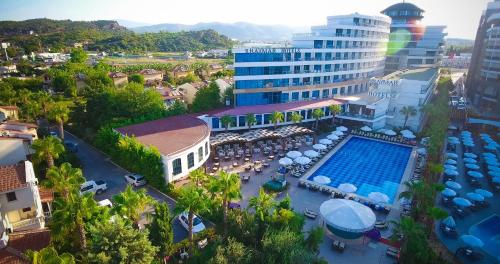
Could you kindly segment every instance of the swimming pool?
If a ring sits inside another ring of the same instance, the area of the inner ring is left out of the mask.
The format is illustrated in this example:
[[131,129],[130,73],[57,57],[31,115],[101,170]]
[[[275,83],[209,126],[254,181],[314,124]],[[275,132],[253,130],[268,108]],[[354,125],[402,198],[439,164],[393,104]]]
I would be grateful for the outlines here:
[[482,221],[470,227],[469,232],[472,235],[476,236],[484,242],[484,246],[482,249],[490,255],[500,259],[500,253],[498,249],[500,248],[500,216],[496,215],[492,215],[494,216],[489,217]]
[[363,138],[353,136],[308,178],[311,182],[315,176],[323,175],[328,177],[331,181],[328,186],[336,187],[343,183],[350,183],[354,185],[358,188],[356,194],[367,197],[370,192],[378,192],[385,193],[390,199],[390,204],[395,199],[401,180],[409,160],[412,148],[410,147]]

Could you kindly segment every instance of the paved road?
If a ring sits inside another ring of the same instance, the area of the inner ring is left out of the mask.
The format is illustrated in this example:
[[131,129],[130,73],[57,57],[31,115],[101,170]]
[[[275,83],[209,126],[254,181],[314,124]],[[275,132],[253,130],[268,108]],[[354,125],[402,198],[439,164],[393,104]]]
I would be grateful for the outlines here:
[[[113,163],[112,163],[109,158],[85,142],[66,132],[65,133],[65,140],[76,142],[78,143],[78,152],[76,153],[82,164],[84,177],[88,180],[104,180],[107,184],[108,190],[105,192],[94,197],[98,201],[105,199],[112,199],[112,197],[125,189],[127,185],[123,176],[129,172]],[[167,202],[172,210],[175,205],[175,201],[164,195],[149,187],[145,187],[149,195],[159,201]],[[187,237],[188,233],[181,225],[177,219],[173,220],[174,241],[177,242]]]

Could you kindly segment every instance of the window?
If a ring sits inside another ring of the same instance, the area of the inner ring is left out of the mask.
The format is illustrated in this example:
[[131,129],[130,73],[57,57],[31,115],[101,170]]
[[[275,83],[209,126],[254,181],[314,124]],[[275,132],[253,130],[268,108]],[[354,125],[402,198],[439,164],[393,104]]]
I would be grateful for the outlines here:
[[298,101],[299,99],[299,92],[292,92],[292,101]]
[[188,169],[193,167],[194,165],[194,153],[192,152],[190,153],[189,153],[187,157],[188,161]]
[[199,147],[198,151],[199,161],[200,163],[202,161],[203,157],[203,147]]
[[309,97],[309,91],[305,91],[303,92],[302,93],[302,98],[304,99],[308,99]]
[[328,98],[329,94],[329,90],[328,89],[324,89],[322,92],[322,97],[324,98]]
[[25,208],[24,209],[23,207],[22,212],[27,213],[27,212],[31,212],[32,208],[31,210],[31,207],[27,207]]
[[181,159],[179,158],[175,159],[172,163],[173,171],[173,175],[177,175],[181,173],[182,171]]
[[208,155],[208,142],[206,142],[205,145],[205,155]]
[[10,192],[6,194],[7,196],[7,201],[9,202],[16,201],[17,199],[15,192]]

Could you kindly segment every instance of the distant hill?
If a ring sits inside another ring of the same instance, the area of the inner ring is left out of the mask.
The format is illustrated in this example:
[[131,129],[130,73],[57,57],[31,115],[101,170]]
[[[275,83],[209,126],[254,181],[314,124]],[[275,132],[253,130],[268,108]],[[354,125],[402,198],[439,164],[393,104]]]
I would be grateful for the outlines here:
[[145,26],[149,26],[153,25],[151,23],[147,23],[134,21],[122,19],[116,19],[116,20],[120,25],[125,27],[128,28],[141,27]]
[[229,38],[212,30],[206,30],[172,33],[167,32],[138,34],[122,26],[115,20],[82,21],[39,19],[32,19],[23,21],[0,21],[0,40],[10,42],[14,48],[20,50],[16,53],[25,53],[45,51],[61,51],[72,47],[76,43],[83,43],[86,49],[100,51],[112,51],[142,52],[146,50],[151,51],[190,51],[232,47],[233,43]]
[[169,32],[175,32],[195,30],[200,30],[211,29],[216,31],[233,39],[242,40],[287,40],[291,39],[293,33],[302,32],[307,29],[298,28],[294,28],[282,25],[259,25],[245,22],[229,23],[224,23],[214,22],[212,23],[198,23],[193,25],[179,24],[160,24],[131,28],[130,29],[137,33],[166,31]]

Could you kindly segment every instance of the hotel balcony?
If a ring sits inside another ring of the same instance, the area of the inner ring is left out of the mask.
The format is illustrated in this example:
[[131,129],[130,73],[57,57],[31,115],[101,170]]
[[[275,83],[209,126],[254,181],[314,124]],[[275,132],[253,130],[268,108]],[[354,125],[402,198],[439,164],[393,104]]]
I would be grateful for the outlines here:
[[383,119],[387,117],[385,113],[384,114],[372,115],[359,114],[355,113],[348,112],[344,112],[336,115],[336,118],[358,121],[367,122],[376,122]]
[[11,228],[12,232],[29,230],[31,229],[35,229],[44,228],[45,224],[44,216],[36,216],[38,217],[29,218],[20,220],[16,222],[11,222],[9,226]]

